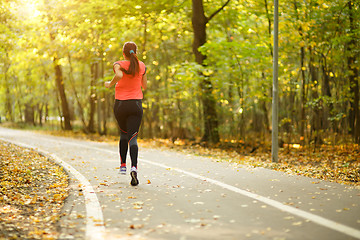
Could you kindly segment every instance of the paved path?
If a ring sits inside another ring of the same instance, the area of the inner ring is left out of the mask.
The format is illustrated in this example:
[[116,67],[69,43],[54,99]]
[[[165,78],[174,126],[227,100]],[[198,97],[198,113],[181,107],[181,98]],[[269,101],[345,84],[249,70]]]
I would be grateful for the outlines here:
[[0,139],[35,148],[51,156],[69,172],[71,188],[69,197],[66,201],[64,208],[65,216],[60,219],[61,239],[177,239],[181,240],[200,239],[300,239],[324,239],[331,240],[360,239],[360,190],[353,187],[297,176],[290,176],[282,173],[260,168],[253,169],[241,165],[224,162],[218,162],[202,157],[152,149],[140,148],[139,171],[140,186],[135,187],[129,186],[130,176],[118,175],[118,151],[117,146],[106,144],[38,134],[33,132],[0,128]]

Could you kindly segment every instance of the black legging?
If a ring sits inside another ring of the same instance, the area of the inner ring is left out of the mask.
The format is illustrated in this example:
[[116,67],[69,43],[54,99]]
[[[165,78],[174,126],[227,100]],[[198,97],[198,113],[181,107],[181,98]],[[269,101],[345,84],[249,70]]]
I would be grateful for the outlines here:
[[119,144],[120,157],[122,166],[126,164],[126,157],[128,149],[128,146],[130,146],[130,155],[132,164],[131,166],[137,168],[138,148],[137,141],[137,137],[142,118],[143,113],[142,102],[141,100],[119,100],[115,99],[114,110],[115,117],[118,123],[121,132]]

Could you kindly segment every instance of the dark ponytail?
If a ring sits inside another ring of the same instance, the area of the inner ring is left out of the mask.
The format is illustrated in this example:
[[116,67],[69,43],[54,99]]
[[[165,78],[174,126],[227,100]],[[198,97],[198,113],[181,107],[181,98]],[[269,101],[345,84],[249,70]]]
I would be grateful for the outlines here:
[[128,69],[124,69],[123,67],[120,67],[120,70],[127,74],[134,76],[135,76],[135,74],[139,73],[139,61],[136,54],[137,47],[135,43],[133,42],[126,42],[123,47],[123,53],[124,53],[126,57],[130,59],[130,65]]

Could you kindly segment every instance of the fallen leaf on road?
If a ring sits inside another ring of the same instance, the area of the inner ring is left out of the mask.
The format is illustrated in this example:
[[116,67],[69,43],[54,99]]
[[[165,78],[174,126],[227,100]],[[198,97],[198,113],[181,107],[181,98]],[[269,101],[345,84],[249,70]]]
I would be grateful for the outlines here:
[[140,229],[144,227],[144,225],[142,224],[132,224],[128,227],[131,229]]
[[144,203],[140,201],[136,202],[131,204],[133,204],[133,208],[136,209],[142,209]]

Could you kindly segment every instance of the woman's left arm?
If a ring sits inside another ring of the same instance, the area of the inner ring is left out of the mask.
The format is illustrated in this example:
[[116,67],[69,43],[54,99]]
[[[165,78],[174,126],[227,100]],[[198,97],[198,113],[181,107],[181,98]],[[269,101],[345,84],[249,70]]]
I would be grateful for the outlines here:
[[118,64],[117,63],[114,67],[115,74],[112,80],[113,81],[106,81],[105,83],[105,87],[108,88],[112,87],[114,85],[123,77],[123,73],[120,69],[120,65]]
[[141,84],[144,90],[146,90],[147,86],[147,77],[146,72],[142,77]]

